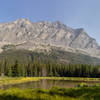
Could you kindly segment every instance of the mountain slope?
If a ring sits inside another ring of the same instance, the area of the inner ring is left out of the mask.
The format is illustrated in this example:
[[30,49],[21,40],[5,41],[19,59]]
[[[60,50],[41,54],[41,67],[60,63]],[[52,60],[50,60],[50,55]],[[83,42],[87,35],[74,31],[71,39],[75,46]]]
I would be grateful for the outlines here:
[[56,49],[52,50],[49,54],[47,53],[42,53],[38,52],[38,54],[36,51],[32,52],[34,51],[22,50],[9,50],[5,51],[0,54],[0,61],[4,61],[6,60],[13,63],[17,60],[17,61],[26,64],[24,63],[28,64],[29,62],[33,62],[34,60],[39,61],[41,61],[45,63],[51,62],[52,63],[69,64],[67,63],[74,64],[84,64],[99,65],[100,63],[100,59],[93,57],[88,56],[83,54],[78,53],[74,53],[58,50],[54,50]]
[[26,19],[20,19],[13,22],[0,24],[0,50],[2,51],[5,46],[10,45],[14,47],[16,49],[21,49],[30,50],[32,51],[37,50],[41,51],[42,50],[51,51],[52,48],[58,48],[64,51],[66,51],[74,53],[80,53],[91,56],[100,58],[100,48],[98,44],[95,39],[91,38],[85,31],[85,30],[81,28],[82,29],[73,29],[63,24],[58,21],[52,23],[50,22],[44,22],[46,21],[41,22],[33,23]]

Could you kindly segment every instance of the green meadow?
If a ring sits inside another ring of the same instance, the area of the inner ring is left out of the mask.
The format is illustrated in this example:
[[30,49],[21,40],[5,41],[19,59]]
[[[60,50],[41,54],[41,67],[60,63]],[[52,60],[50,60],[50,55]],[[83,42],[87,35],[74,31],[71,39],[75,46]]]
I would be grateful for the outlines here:
[[48,90],[40,89],[30,89],[22,90],[14,88],[15,89],[1,90],[0,91],[0,100],[100,100],[100,87],[96,87],[96,86],[94,87],[80,87],[67,89],[65,88],[54,87]]

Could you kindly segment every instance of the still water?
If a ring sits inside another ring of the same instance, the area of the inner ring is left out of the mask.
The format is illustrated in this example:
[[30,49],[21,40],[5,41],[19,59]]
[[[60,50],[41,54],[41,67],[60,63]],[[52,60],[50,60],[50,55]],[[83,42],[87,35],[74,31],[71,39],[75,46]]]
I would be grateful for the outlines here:
[[[1,87],[0,88],[0,89],[4,89],[15,88],[25,89],[34,88],[40,88],[49,89],[53,87],[54,86],[58,86],[64,88],[70,88],[75,87],[79,84],[84,82],[75,81],[59,80],[52,80],[42,79],[42,80],[30,82],[18,84],[10,85],[5,85]],[[94,82],[85,82],[86,83],[90,86],[95,85],[93,84],[97,84]]]

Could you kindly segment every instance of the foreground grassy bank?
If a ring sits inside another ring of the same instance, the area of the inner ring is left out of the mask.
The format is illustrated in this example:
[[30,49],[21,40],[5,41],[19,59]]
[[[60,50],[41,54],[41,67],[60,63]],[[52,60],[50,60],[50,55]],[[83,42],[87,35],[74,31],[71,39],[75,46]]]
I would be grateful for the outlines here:
[[68,89],[56,87],[53,87],[53,88],[49,90],[39,89],[29,89],[25,90],[15,89],[4,90],[0,90],[0,100],[100,100],[100,87],[84,87],[76,88]]
[[[89,87],[88,86],[86,83],[82,83],[80,84],[76,87],[72,88],[66,88],[54,87],[50,89],[46,90],[47,89],[25,89],[23,90],[15,88],[12,88],[4,90],[1,89],[0,92],[0,100],[100,100],[100,84],[97,84],[93,86]],[[15,78],[1,77],[0,80],[0,86],[5,85],[14,84],[18,84],[27,82],[31,82],[38,81],[42,79],[55,80],[64,80],[73,81],[90,82],[99,82],[100,80],[99,78],[81,78],[75,77],[77,78],[71,77],[25,77],[27,78],[23,77]]]
[[38,81],[42,79],[53,80],[61,80],[72,81],[76,81],[79,82],[77,81],[84,82],[100,82],[100,78],[87,78],[73,77],[18,77],[14,78],[8,77],[1,77],[0,80],[0,86],[5,85],[14,84],[18,84],[22,83],[31,82]]

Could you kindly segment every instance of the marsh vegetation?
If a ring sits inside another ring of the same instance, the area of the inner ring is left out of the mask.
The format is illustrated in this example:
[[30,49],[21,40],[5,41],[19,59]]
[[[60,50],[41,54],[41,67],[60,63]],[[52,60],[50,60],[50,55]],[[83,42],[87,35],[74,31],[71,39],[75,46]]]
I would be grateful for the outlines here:
[[48,90],[42,89],[27,89],[23,90],[14,88],[12,89],[4,90],[0,90],[0,100],[100,100],[100,87],[95,86],[93,87],[86,87],[82,86],[84,87],[69,88],[71,89],[65,88],[54,87]]
[[[15,78],[1,77],[0,82],[0,88],[1,86],[0,93],[0,100],[100,100],[100,87],[99,78],[77,78],[71,77],[73,78],[65,77],[25,77]],[[70,87],[71,84],[73,84],[74,85]],[[48,85],[50,87],[44,87]],[[3,88],[1,88],[5,86],[7,87]],[[65,87],[63,87],[64,85],[65,83]],[[39,83],[40,81],[40,85]],[[58,83],[58,87],[57,85]],[[37,84],[37,88],[36,86]]]

